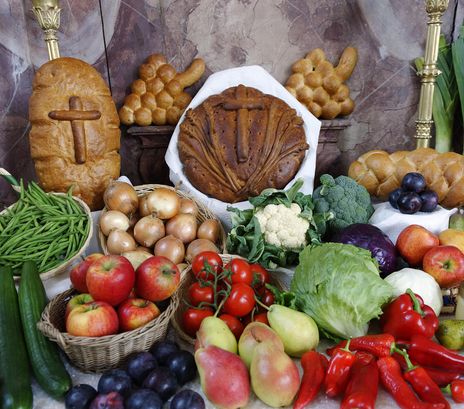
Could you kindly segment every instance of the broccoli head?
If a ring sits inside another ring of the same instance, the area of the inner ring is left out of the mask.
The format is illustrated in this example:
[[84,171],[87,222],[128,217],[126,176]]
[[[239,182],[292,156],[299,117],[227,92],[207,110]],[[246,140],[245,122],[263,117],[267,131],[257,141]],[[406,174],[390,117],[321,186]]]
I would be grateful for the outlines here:
[[367,223],[374,211],[368,191],[351,178],[346,176],[339,176],[334,179],[331,175],[325,174],[320,177],[321,185],[313,192],[313,199],[316,213],[332,211],[335,217],[327,223],[329,232],[333,234],[350,225],[356,223]]

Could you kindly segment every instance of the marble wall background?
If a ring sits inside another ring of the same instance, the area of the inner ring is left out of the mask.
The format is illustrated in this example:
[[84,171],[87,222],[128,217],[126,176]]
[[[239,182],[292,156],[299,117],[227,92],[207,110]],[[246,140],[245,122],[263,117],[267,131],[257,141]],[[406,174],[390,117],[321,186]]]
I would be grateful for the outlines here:
[[[359,49],[359,62],[348,84],[356,103],[355,112],[350,116],[351,126],[340,133],[338,144],[341,154],[334,164],[333,172],[345,172],[349,163],[363,152],[375,148],[394,150],[413,147],[414,121],[417,107],[419,86],[411,61],[423,53],[426,17],[423,0],[285,0],[99,0],[61,0],[62,16],[60,35],[60,48],[62,55],[80,58],[94,65],[110,83],[115,101],[120,107],[129,85],[136,77],[137,68],[150,53],[162,52],[177,69],[184,69],[196,55],[204,58],[208,68],[206,74],[230,67],[260,64],[282,82],[288,77],[291,64],[313,48],[321,47],[334,62],[346,46],[351,45]],[[41,33],[30,10],[31,0],[0,0],[0,165],[19,177],[34,178],[33,164],[30,159],[28,141],[28,99],[35,69],[48,59]],[[464,4],[459,0],[450,0],[450,6],[444,18],[443,30],[449,39],[464,19]],[[124,138],[121,153],[123,157],[123,172],[136,179],[134,163],[138,148],[132,139]],[[0,206],[16,199],[6,184],[0,180]]]

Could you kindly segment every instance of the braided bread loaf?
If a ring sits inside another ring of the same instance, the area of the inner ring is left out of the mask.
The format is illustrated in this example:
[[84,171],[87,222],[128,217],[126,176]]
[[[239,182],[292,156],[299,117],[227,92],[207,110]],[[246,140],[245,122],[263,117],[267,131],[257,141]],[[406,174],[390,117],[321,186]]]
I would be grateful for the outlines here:
[[139,67],[139,78],[132,83],[131,88],[132,93],[125,98],[124,104],[119,111],[119,116],[122,123],[126,125],[131,125],[135,123],[140,126],[157,125],[175,125],[190,102],[192,97],[182,90],[200,79],[206,69],[203,59],[194,59],[189,68],[182,73],[178,73],[172,65],[168,64],[164,56],[160,54],[153,54],[147,58],[146,62]]
[[337,67],[334,67],[326,58],[324,51],[319,48],[313,50],[302,59],[294,63],[292,67],[293,74],[289,77],[286,83],[286,89],[304,105],[305,105],[312,114],[323,119],[332,119],[340,115],[348,115],[354,110],[354,103],[350,96],[350,90],[343,82],[350,77],[357,62],[357,49],[348,46],[343,52]]
[[419,172],[425,177],[428,188],[437,192],[441,206],[450,208],[463,205],[464,201],[464,156],[453,152],[441,153],[429,148],[422,148],[412,151],[399,151],[389,154],[384,151],[376,150],[365,153],[349,166],[348,175],[366,188],[371,195],[386,199],[391,191],[399,187],[403,176],[410,172]]

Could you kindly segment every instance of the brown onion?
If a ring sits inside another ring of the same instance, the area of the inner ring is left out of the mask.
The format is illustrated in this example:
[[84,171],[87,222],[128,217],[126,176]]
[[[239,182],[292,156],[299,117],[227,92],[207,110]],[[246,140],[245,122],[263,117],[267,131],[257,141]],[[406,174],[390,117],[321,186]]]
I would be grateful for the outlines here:
[[135,250],[137,246],[135,241],[133,237],[128,233],[124,231],[120,230],[114,230],[109,233],[106,244],[109,254],[119,255],[124,252]]
[[187,248],[186,254],[185,258],[187,262],[191,262],[194,257],[198,254],[204,251],[213,251],[217,253],[219,252],[219,250],[214,243],[208,240],[204,239],[197,239],[193,241],[192,241]]
[[197,205],[193,200],[186,198],[182,198],[180,202],[180,208],[179,213],[186,214],[191,214],[197,217],[199,210]]
[[138,221],[141,217],[138,211],[137,211],[133,213],[129,216],[129,227],[132,228],[133,228]]
[[150,212],[147,206],[147,196],[148,196],[147,194],[139,198],[139,213],[141,217],[144,217],[150,215]]
[[184,259],[185,253],[185,249],[184,245],[181,240],[171,235],[168,235],[158,241],[155,246],[154,251],[154,256],[162,256],[166,257],[170,260],[175,264],[181,263]]
[[195,216],[188,214],[178,214],[167,222],[166,226],[166,230],[167,234],[172,235],[178,238],[185,244],[189,243],[196,238],[197,228],[197,222]]
[[197,237],[201,239],[206,239],[212,241],[214,244],[218,240],[220,232],[220,225],[218,220],[210,219],[208,219],[203,222],[198,229],[197,233]]
[[165,228],[163,222],[158,218],[154,216],[145,216],[139,220],[136,224],[134,228],[134,236],[137,242],[141,245],[145,247],[152,247],[160,238],[164,237],[165,233]]
[[129,184],[124,182],[116,181],[112,181],[109,185],[105,191],[104,196],[104,201],[105,205],[108,210],[117,210],[127,215],[134,213],[138,207],[138,197],[136,192],[134,188]]
[[179,213],[180,205],[180,199],[176,192],[170,189],[161,187],[154,190],[147,195],[147,203],[146,205],[149,212],[159,218],[164,220],[166,219],[170,219]]
[[112,230],[119,230],[126,231],[129,227],[130,223],[129,222],[129,218],[123,213],[119,211],[115,210],[111,210],[102,213],[99,220],[99,225],[102,232],[107,237]]
[[137,246],[136,252],[137,251],[139,251],[148,253],[152,254],[152,250],[150,248],[142,246]]
[[132,265],[135,271],[145,260],[146,260],[151,257],[153,257],[153,255],[144,251],[140,251],[139,247],[136,248],[138,249],[131,251],[123,252],[121,255],[128,259],[129,261]]

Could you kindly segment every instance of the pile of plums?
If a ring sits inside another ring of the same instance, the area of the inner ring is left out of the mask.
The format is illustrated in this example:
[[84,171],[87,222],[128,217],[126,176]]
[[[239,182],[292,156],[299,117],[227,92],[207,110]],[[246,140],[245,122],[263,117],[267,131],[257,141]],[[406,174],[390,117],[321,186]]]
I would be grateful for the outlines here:
[[420,173],[412,172],[405,175],[402,180],[401,187],[394,190],[389,194],[389,201],[392,207],[405,214],[413,214],[419,211],[424,212],[431,212],[435,210],[438,204],[438,196],[436,192],[427,189],[425,178]]
[[149,352],[139,352],[130,357],[124,369],[114,369],[103,373],[98,383],[98,392],[92,386],[85,384],[75,385],[67,394],[65,400],[65,409],[162,409],[165,402],[172,398],[169,409],[205,409],[204,399],[197,393],[189,389],[184,389],[175,394],[181,386],[195,378],[197,373],[194,357],[190,352],[179,349],[178,345],[169,341],[161,341],[154,344]]

